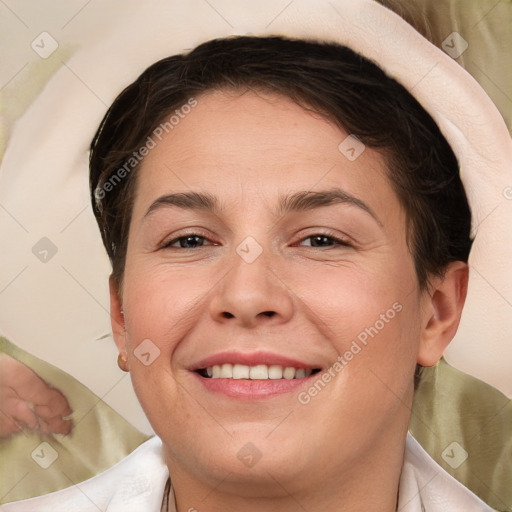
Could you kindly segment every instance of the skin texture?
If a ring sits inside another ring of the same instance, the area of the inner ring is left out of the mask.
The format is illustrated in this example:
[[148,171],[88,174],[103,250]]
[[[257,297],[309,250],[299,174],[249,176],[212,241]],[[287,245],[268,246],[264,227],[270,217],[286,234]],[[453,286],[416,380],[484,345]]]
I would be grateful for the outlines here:
[[[466,294],[468,265],[458,261],[448,266],[444,280],[433,279],[429,291],[419,291],[411,254],[405,242],[405,215],[386,175],[386,161],[370,147],[352,162],[337,147],[348,135],[328,121],[281,96],[253,92],[219,91],[198,96],[198,105],[148,154],[139,170],[122,291],[111,281],[111,315],[116,345],[127,358],[134,389],[157,435],[162,438],[179,512],[191,509],[218,511],[365,510],[394,511],[413,394],[413,376],[416,362],[429,367],[437,362],[456,331]],[[327,371],[358,335],[382,317],[397,302],[402,308],[306,406],[298,401],[298,393],[312,385],[272,397],[243,400],[208,391],[188,368],[205,357],[227,350],[249,353],[259,350],[294,358]],[[362,200],[378,218],[347,202],[277,216],[278,196],[299,191],[318,191],[337,187]],[[217,214],[165,205],[145,215],[153,202],[166,193],[202,191],[217,196],[224,208]],[[235,250],[250,235],[263,251],[249,264]],[[155,360],[146,366],[133,352],[146,339]],[[262,457],[249,468],[237,455],[246,444]],[[193,233],[206,238],[194,245],[164,244]],[[320,235],[340,237],[351,245],[341,245],[332,240],[308,238]]]
[[38,431],[45,434],[69,434],[72,428],[72,421],[63,419],[73,413],[65,396],[58,390],[43,380],[29,368],[15,359],[5,354],[0,354],[0,437],[7,438],[24,430],[24,429]]

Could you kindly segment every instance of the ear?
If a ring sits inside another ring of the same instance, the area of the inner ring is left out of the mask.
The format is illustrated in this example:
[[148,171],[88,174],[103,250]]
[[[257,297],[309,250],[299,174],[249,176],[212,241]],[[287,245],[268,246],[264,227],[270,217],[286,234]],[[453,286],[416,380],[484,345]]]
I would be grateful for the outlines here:
[[122,306],[119,296],[119,289],[114,279],[111,274],[109,280],[110,302],[110,313],[113,336],[120,355],[124,356],[127,360],[126,343],[126,336],[125,323]]
[[456,261],[449,264],[443,278],[437,278],[432,281],[429,291],[424,293],[423,323],[417,362],[423,366],[433,366],[439,361],[448,345],[454,337],[460,322],[461,315],[467,292],[469,273],[469,266],[461,261]]

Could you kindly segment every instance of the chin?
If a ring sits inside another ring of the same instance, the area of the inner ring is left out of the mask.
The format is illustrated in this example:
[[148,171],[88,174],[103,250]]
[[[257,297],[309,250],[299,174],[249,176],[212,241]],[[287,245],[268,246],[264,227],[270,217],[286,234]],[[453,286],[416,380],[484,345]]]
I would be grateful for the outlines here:
[[269,493],[279,495],[283,490],[277,482],[290,492],[295,482],[311,481],[312,464],[321,457],[317,444],[310,441],[313,437],[310,431],[301,433],[297,428],[272,431],[278,423],[255,423],[245,422],[234,426],[225,426],[231,435],[218,426],[214,429],[208,422],[205,430],[199,431],[196,426],[173,433],[167,431],[164,440],[169,456],[173,460],[170,469],[172,479],[172,465],[187,467],[187,471],[192,474],[202,474],[201,479],[215,489],[222,481],[222,490],[227,492],[231,489],[248,497],[268,497]]

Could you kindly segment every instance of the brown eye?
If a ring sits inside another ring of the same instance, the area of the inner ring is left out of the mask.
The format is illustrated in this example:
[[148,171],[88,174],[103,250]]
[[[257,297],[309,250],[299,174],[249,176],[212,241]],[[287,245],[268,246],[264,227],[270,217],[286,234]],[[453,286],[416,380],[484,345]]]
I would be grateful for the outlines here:
[[[194,249],[198,247],[203,245],[205,240],[208,240],[204,237],[196,234],[189,234],[182,236],[165,243],[162,247],[162,249],[168,248],[185,249]],[[173,247],[176,243],[180,245],[176,247]]]
[[334,242],[334,245],[339,245],[348,247],[352,245],[347,241],[331,235],[321,234],[314,234],[316,235],[311,235],[302,239],[302,241],[310,239],[311,241],[311,247],[331,247],[333,246],[332,242]]

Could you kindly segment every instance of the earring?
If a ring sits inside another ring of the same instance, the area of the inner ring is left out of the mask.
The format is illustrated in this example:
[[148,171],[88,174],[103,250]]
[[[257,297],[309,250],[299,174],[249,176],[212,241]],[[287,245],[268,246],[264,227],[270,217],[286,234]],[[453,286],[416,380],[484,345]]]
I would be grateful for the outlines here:
[[128,364],[126,357],[122,354],[120,353],[118,356],[117,363],[119,367],[122,371],[127,372],[129,371]]

